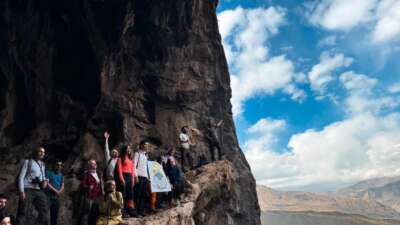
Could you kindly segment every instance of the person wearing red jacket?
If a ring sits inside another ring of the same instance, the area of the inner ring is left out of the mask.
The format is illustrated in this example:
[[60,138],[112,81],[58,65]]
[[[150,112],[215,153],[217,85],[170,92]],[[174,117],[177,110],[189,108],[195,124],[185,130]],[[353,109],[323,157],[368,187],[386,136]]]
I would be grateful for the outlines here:
[[96,170],[97,168],[97,164],[95,160],[92,159],[88,161],[88,168],[85,172],[81,185],[84,197],[82,207],[80,214],[78,218],[77,225],[95,225],[97,218],[98,200],[102,195],[101,180]]
[[137,214],[135,209],[134,200],[133,202],[134,197],[133,188],[136,181],[137,183],[135,168],[134,164],[132,160],[129,156],[129,152],[130,150],[129,146],[125,145],[120,148],[120,155],[117,161],[117,173],[118,173],[115,177],[117,185],[117,190],[123,193],[124,201],[124,205],[123,216],[126,217],[129,215],[136,218]]

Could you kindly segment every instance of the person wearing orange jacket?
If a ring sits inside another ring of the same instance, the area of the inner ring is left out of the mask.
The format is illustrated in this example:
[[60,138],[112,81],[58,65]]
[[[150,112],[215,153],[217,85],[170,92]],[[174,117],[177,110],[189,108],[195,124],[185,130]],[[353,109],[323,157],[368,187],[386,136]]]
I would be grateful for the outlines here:
[[124,200],[124,204],[123,217],[127,217],[128,215],[133,217],[137,216],[133,199],[134,195],[133,188],[136,181],[137,183],[137,178],[133,161],[129,156],[129,152],[130,150],[129,146],[125,145],[120,148],[120,155],[117,161],[116,170],[117,173],[115,177],[117,185],[117,191],[123,193]]

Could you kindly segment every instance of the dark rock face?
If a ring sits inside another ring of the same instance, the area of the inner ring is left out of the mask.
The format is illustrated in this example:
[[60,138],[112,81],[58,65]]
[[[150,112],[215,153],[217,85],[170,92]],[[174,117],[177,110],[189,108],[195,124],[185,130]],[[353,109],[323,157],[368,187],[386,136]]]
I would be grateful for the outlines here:
[[[204,134],[208,133],[209,120],[223,120],[224,124],[220,130],[221,148],[225,158],[233,164],[239,175],[235,186],[237,209],[229,224],[260,224],[255,182],[248,165],[238,145],[231,113],[229,75],[218,29],[215,11],[218,4],[216,0],[80,0],[65,1],[5,0],[0,2],[0,158],[3,162],[0,167],[0,191],[8,191],[11,186],[21,159],[27,156],[34,146],[44,145],[48,151],[47,161],[58,159],[66,161],[68,178],[72,180],[84,161],[90,158],[103,162],[103,132],[108,129],[112,135],[110,144],[130,143],[135,145],[145,138],[158,146],[167,144],[178,145],[177,137],[182,126],[189,125],[197,128]],[[213,158],[206,135],[198,140],[195,151],[204,154],[210,162]],[[218,212],[225,213],[222,209],[218,205]],[[211,220],[207,224],[220,224]]]

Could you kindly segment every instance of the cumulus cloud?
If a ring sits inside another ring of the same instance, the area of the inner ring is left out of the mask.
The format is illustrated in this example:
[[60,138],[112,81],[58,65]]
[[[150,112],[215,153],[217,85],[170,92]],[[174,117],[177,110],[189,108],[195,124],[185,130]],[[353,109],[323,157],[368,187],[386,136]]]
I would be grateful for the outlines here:
[[348,71],[340,75],[340,80],[348,92],[348,95],[344,102],[345,102],[346,110],[349,114],[358,114],[368,112],[374,114],[378,114],[384,111],[392,110],[399,106],[400,103],[398,99],[388,94],[385,94],[381,96],[377,95],[373,90],[376,86],[378,84],[378,80],[363,74],[357,74],[352,71]]
[[309,13],[308,18],[312,24],[321,26],[327,29],[334,30],[348,30],[352,29],[352,28],[370,20],[373,14],[373,10],[376,4],[377,0],[354,0],[350,1],[346,0],[324,0],[320,1],[317,1],[309,5]]
[[[364,74],[358,74],[352,71],[348,71],[339,75],[339,80],[348,94],[340,106],[349,111],[345,119],[331,123],[319,130],[311,129],[292,135],[285,150],[278,150],[276,144],[287,125],[286,121],[264,118],[248,129],[253,136],[244,144],[245,154],[255,175],[257,182],[279,189],[321,191],[333,190],[358,181],[383,176],[395,176],[400,175],[398,164],[400,157],[400,114],[393,110],[382,113],[382,109],[393,109],[394,105],[398,105],[387,92],[380,96],[376,90],[379,81]],[[361,108],[358,102],[354,103],[353,99],[364,103]]]
[[400,36],[400,1],[396,0],[382,0],[379,5],[377,12],[377,16],[378,20],[375,26],[372,36],[373,41],[378,42],[383,42],[391,40]]
[[307,17],[311,24],[322,27],[329,30],[338,31],[349,31],[360,26],[373,27],[371,31],[371,40],[376,43],[381,43],[394,40],[400,37],[400,2],[397,0],[354,0],[350,1],[346,0],[322,0],[312,2],[307,5]]
[[267,46],[268,39],[279,33],[279,28],[285,24],[285,17],[286,13],[284,9],[273,7],[266,8],[244,9],[238,6],[238,8],[221,12],[218,16],[220,31],[231,74],[232,99],[233,111],[235,116],[243,112],[243,103],[247,100],[257,95],[270,95],[280,90],[290,95],[292,99],[300,101],[305,98],[306,94],[295,86],[295,77],[299,76],[295,73],[294,63],[284,55],[273,56],[269,55],[269,50]]
[[389,176],[400,175],[400,170],[397,165],[400,157],[400,148],[397,146],[400,142],[398,134],[400,130],[400,114],[394,113],[383,117],[370,114],[360,114],[342,121],[333,123],[320,130],[309,130],[292,136],[288,144],[289,151],[280,154],[271,146],[279,136],[276,129],[259,130],[259,137],[248,140],[244,146],[245,154],[258,183],[267,185],[276,188],[296,190],[311,186],[313,187],[312,191],[327,191],[318,189],[332,183],[334,188],[339,188],[341,184],[346,184],[379,176]]
[[317,65],[313,66],[311,70],[308,75],[308,78],[312,89],[320,94],[324,94],[329,83],[335,80],[333,73],[338,69],[343,68],[350,66],[353,61],[353,58],[346,57],[342,54],[332,54],[328,52],[323,52],[320,57],[320,61]]

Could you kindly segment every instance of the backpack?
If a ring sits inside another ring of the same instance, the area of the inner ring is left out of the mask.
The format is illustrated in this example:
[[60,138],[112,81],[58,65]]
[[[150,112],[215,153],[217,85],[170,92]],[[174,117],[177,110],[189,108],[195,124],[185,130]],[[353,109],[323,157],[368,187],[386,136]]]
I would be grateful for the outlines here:
[[[24,160],[18,171],[18,173],[14,181],[15,186],[16,190],[20,191],[19,190],[19,180],[22,169],[25,163],[25,160]],[[25,175],[25,177],[29,175],[31,173],[32,167],[32,159],[27,159],[28,161],[28,166],[27,171]]]
[[[114,158],[110,158],[105,167],[103,170],[103,176],[102,176],[104,181],[107,181],[107,170],[110,165],[110,164],[113,159]],[[118,173],[117,167],[118,163],[116,163],[114,168],[113,175],[113,179],[115,180]],[[119,160],[119,159],[120,158],[116,159]]]

